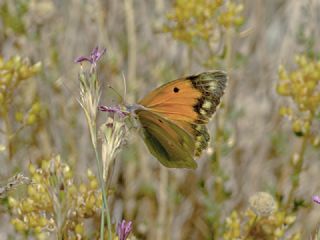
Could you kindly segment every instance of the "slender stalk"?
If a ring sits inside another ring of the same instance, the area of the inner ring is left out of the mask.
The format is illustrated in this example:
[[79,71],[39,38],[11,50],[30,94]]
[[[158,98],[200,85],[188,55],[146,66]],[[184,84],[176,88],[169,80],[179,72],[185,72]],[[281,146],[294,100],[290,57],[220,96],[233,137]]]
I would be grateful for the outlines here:
[[[215,115],[215,125],[216,131],[214,145],[214,161],[215,159],[214,166],[214,171],[219,172],[221,171],[220,165],[222,153],[223,140],[223,133],[224,129],[225,119],[227,119],[228,109],[229,102],[230,90],[229,90],[224,98],[224,112],[217,112]],[[232,60],[232,29],[228,28],[226,34],[226,51],[225,64],[227,73],[229,74],[231,70]],[[216,196],[223,196],[224,194],[224,188],[222,187],[215,187],[214,192]],[[216,214],[216,217],[219,219],[221,211],[219,209]],[[216,230],[220,228],[220,224],[221,223],[217,222],[215,228],[215,230]],[[218,235],[218,231],[213,231],[215,232],[215,237],[219,236]],[[220,204],[224,200],[220,200],[217,198]],[[220,185],[218,182],[215,183]],[[218,174],[221,175],[221,173]]]
[[8,107],[5,102],[5,106],[1,107],[3,108],[2,115],[4,120],[5,128],[6,142],[7,158],[8,156],[7,160],[10,162],[11,161],[13,156],[12,141],[12,129],[11,122],[9,118],[8,109]]
[[158,221],[158,225],[156,233],[156,239],[158,240],[162,240],[166,239],[164,236],[166,231],[165,228],[167,225],[165,223],[166,214],[167,210],[167,197],[168,177],[168,170],[165,168],[161,168],[160,171],[160,181],[159,198],[159,202]]
[[136,83],[136,63],[137,49],[137,45],[135,29],[135,17],[134,12],[133,1],[131,0],[125,0],[124,3],[126,19],[127,34],[128,48],[128,75],[129,83],[131,83],[130,89],[136,90],[139,85],[137,84]]
[[244,239],[245,240],[249,238],[250,234],[251,231],[253,227],[255,227],[256,224],[258,219],[258,215],[257,217],[256,215],[253,221],[248,228],[248,229],[245,235],[242,239]]
[[[288,199],[284,208],[287,209],[290,207],[291,203],[293,200],[295,191],[297,190],[300,184],[300,175],[302,171],[304,161],[305,157],[304,156],[307,148],[309,137],[310,136],[309,133],[306,133],[303,137],[300,147],[299,153],[298,154],[298,158],[297,162],[294,167],[293,171],[293,177],[291,181],[292,183],[290,191],[288,197]],[[312,118],[313,120],[314,115],[312,112],[309,117],[309,125],[312,126]]]
[[97,123],[96,125],[97,118],[97,114],[98,106],[101,94],[100,85],[97,75],[97,62],[106,51],[106,49],[100,50],[97,46],[91,53],[89,57],[83,56],[77,58],[76,62],[80,63],[84,61],[88,61],[92,64],[89,72],[84,71],[81,64],[81,71],[79,76],[80,84],[80,98],[79,102],[83,109],[85,114],[89,129],[91,140],[95,153],[99,181],[102,194],[103,203],[102,205],[101,218],[100,239],[104,240],[104,232],[105,210],[107,217],[108,235],[108,239],[112,240],[111,224],[110,215],[108,207],[106,189],[105,182],[103,176],[103,165],[100,156],[98,152],[97,141]]
[[296,191],[300,184],[300,173],[301,173],[304,161],[304,156],[306,149],[308,140],[308,136],[305,136],[302,141],[301,144],[299,152],[298,161],[295,166],[293,176],[291,188],[289,193],[287,202],[285,206],[285,209],[287,209],[290,207],[291,203],[293,200],[295,191]]
[[[233,33],[233,29],[229,28],[228,27],[226,34],[226,51],[225,64],[227,73],[230,74],[232,65],[232,45]],[[232,94],[232,93],[234,86],[234,81],[229,81],[228,86],[229,84],[229,89],[225,97],[224,96],[225,108],[225,115],[226,113],[227,115],[230,104],[230,97]],[[224,122],[223,120],[222,122]]]
[[220,125],[220,114],[218,113],[216,113],[215,118],[215,125],[216,129],[215,138],[214,146],[215,160],[216,163],[215,166],[220,166],[221,148],[221,138],[220,133],[222,132],[219,130],[223,128]]
[[51,192],[52,200],[52,201],[54,204],[54,210],[57,226],[57,239],[59,240],[63,240],[64,238],[64,219],[62,216],[62,211],[61,207],[60,202],[57,196],[57,191],[56,193],[55,189],[51,188],[52,189],[48,191]]
[[[222,115],[218,113],[216,113],[215,118],[216,131],[217,131],[215,139],[215,159],[219,166],[219,164],[221,156],[221,144],[222,146],[221,139],[221,133],[224,128],[224,123],[227,122],[223,120],[227,118],[227,117],[230,98],[230,89],[228,94],[224,97],[224,114]],[[231,69],[232,61],[232,41],[233,33],[231,28],[228,28],[226,34],[226,51],[225,64],[227,72],[230,73]],[[232,86],[232,81],[231,83],[227,83],[231,86]]]
[[102,165],[98,151],[97,146],[96,127],[94,122],[94,126],[90,124],[89,125],[91,138],[93,146],[95,152],[97,168],[98,168],[98,176],[101,189],[102,193],[103,203],[102,212],[101,210],[101,215],[100,240],[104,240],[104,223],[105,219],[104,215],[106,210],[107,221],[108,233],[108,240],[112,240],[111,223],[110,214],[107,201],[107,196],[105,188],[105,183],[103,179],[102,169]]
[[[97,149],[96,147],[95,150],[95,151],[98,168],[99,181],[101,186],[103,201],[103,206],[104,204],[103,210],[107,211],[106,212],[107,221],[108,233],[108,239],[111,240],[112,240],[111,224],[110,213],[107,202],[107,197],[106,190],[105,190],[103,177],[101,171],[101,163]],[[104,236],[104,213],[102,213],[101,216],[101,220],[100,239],[102,240],[104,239],[103,234]]]

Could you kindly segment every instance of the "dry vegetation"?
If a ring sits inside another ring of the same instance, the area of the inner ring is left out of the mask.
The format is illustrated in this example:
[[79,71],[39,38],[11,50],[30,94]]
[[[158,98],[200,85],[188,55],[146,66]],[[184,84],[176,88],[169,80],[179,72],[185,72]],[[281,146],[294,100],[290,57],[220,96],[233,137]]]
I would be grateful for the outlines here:
[[[312,201],[312,196],[320,194],[320,106],[320,0],[227,1],[219,0],[183,0],[123,1],[101,0],[80,1],[42,0],[0,0],[0,239],[98,239],[100,235],[102,197],[100,185],[102,178],[98,173],[96,159],[102,149],[103,172],[108,199],[104,230],[105,239],[117,239],[117,231],[128,231],[131,226],[124,222],[117,227],[119,220],[132,221],[131,239],[317,239],[320,225],[320,206]],[[155,87],[175,78],[211,69],[223,69],[229,74],[229,81],[223,103],[210,124],[211,145],[199,160],[197,170],[166,169],[148,152],[136,129],[125,125],[122,117],[116,116],[121,109],[109,109],[109,113],[95,111],[97,103],[88,101],[87,90],[92,90],[98,100],[97,87],[101,87],[100,105],[113,106],[121,101],[115,92],[124,93],[123,76],[127,79],[126,102],[133,103]],[[99,60],[95,69],[89,69],[91,64],[76,65],[74,61],[79,56],[88,55],[95,45],[108,50]],[[99,79],[94,79],[87,71],[92,71]],[[100,85],[91,84],[98,80]]]

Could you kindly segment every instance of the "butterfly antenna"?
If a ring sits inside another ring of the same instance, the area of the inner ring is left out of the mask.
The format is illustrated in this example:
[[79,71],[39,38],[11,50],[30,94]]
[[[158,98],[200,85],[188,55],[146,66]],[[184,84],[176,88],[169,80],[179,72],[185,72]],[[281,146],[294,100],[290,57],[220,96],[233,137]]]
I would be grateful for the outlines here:
[[125,102],[124,101],[124,99],[118,91],[114,89],[111,85],[108,85],[108,89],[109,87],[112,91],[113,89],[114,94],[115,92],[117,96],[118,95],[119,98],[121,103]]
[[109,88],[114,91],[115,94],[116,92],[116,96],[117,94],[119,98],[121,103],[124,104],[126,103],[126,96],[127,90],[126,79],[124,73],[122,72],[123,83],[124,87],[124,94],[122,97],[121,94],[110,85],[108,85],[108,89]]

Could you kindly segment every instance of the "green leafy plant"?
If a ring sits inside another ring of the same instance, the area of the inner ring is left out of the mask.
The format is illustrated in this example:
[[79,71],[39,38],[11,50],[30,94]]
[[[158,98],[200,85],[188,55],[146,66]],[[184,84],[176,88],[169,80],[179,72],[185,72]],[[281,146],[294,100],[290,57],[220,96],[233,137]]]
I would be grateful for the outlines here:
[[89,236],[84,229],[85,220],[91,219],[93,221],[99,218],[101,212],[99,207],[102,203],[101,191],[99,189],[98,181],[90,169],[87,172],[87,180],[83,183],[77,184],[74,179],[74,174],[69,165],[62,162],[59,155],[51,159],[42,161],[39,168],[32,164],[29,165],[29,170],[31,182],[27,187],[27,196],[20,199],[10,196],[8,200],[12,215],[11,222],[17,231],[26,236],[30,234],[40,237],[48,237],[52,235],[59,239],[82,239],[86,236]]
[[319,148],[320,142],[320,135],[318,123],[318,117],[320,109],[320,62],[316,60],[310,59],[303,55],[298,55],[296,58],[297,67],[293,70],[289,72],[281,65],[279,69],[279,82],[277,86],[277,90],[278,94],[291,100],[291,106],[282,106],[280,109],[280,114],[290,120],[292,124],[292,130],[299,139],[300,137],[300,147],[297,152],[293,152],[291,159],[291,165],[293,172],[291,179],[291,187],[286,205],[288,207],[293,207],[294,199],[294,195],[300,184],[300,176],[302,172],[306,153],[308,146],[312,145]]

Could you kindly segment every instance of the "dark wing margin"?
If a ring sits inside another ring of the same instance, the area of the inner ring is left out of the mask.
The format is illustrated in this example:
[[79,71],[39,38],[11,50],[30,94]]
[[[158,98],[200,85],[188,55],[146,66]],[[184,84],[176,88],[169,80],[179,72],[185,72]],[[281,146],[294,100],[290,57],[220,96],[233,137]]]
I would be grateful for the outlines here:
[[218,70],[206,72],[200,74],[194,75],[187,77],[192,83],[192,85],[202,93],[200,99],[199,97],[197,103],[193,107],[194,111],[198,113],[199,118],[196,123],[200,124],[207,123],[215,111],[220,102],[222,96],[223,96],[227,81],[227,76],[225,72]]

